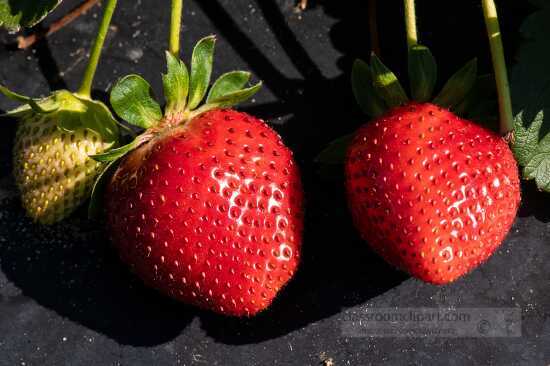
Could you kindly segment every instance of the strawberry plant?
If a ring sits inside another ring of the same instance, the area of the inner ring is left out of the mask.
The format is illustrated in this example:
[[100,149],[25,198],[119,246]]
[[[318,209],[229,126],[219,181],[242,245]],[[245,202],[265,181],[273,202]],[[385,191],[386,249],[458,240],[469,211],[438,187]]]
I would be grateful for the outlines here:
[[128,123],[146,130],[128,144],[92,158],[113,167],[97,181],[89,212],[97,214],[100,200],[104,199],[110,236],[121,257],[145,283],[176,299],[226,315],[251,316],[265,309],[294,274],[299,263],[302,228],[302,191],[299,171],[290,151],[275,132],[264,121],[229,108],[255,94],[262,85],[246,86],[251,75],[247,72],[234,71],[224,74],[208,89],[211,77],[215,38],[211,36],[201,39],[192,51],[190,71],[179,58],[179,40],[182,6],[182,0],[173,0],[169,50],[166,54],[168,71],[162,78],[166,103],[164,112],[152,96],[150,85],[138,75],[129,75],[118,81],[111,91],[111,104],[118,115]]
[[472,60],[451,77],[436,96],[432,96],[437,80],[437,65],[429,49],[418,44],[414,1],[404,0],[409,60],[410,99],[394,74],[373,53],[370,65],[360,60],[355,62],[352,74],[353,90],[360,107],[374,119],[361,128],[352,136],[339,140],[321,154],[320,159],[327,159],[339,150],[339,157],[345,156],[345,164],[347,195],[354,222],[362,237],[389,263],[424,281],[437,284],[449,283],[479,266],[498,248],[512,225],[520,202],[520,191],[517,165],[507,141],[513,139],[513,125],[510,97],[495,6],[492,1],[482,1],[490,41],[499,101],[500,135],[464,118],[483,109],[480,86],[493,78],[488,76],[477,77],[477,60]]
[[0,93],[23,104],[4,116],[15,118],[18,122],[13,154],[14,158],[14,174],[22,199],[23,205],[29,216],[43,224],[50,224],[61,220],[69,215],[89,197],[95,178],[103,169],[105,164],[92,160],[88,155],[106,152],[118,144],[119,130],[117,123],[107,106],[91,98],[91,87],[103,45],[116,5],[117,0],[111,0],[106,3],[105,11],[100,27],[80,89],[75,93],[65,90],[59,90],[44,98],[33,98],[20,95],[0,85]]

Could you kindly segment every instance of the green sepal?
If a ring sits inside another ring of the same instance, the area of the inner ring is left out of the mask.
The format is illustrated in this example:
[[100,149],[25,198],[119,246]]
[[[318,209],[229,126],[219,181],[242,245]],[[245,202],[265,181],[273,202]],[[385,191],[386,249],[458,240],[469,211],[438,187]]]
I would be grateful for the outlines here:
[[162,111],[160,105],[155,101],[150,84],[139,75],[132,74],[124,77],[118,81],[111,91],[110,96],[110,102],[117,115],[130,124],[143,128],[148,128],[156,125],[163,117]]
[[450,108],[462,102],[471,89],[473,87],[477,77],[477,59],[475,58],[468,62],[451,77],[444,86],[438,96],[432,102],[443,107]]
[[409,48],[408,55],[408,67],[411,92],[411,98],[418,102],[427,102],[432,98],[432,94],[437,81],[437,64],[431,52],[427,47],[417,44]]
[[354,138],[354,134],[349,134],[336,139],[331,142],[314,160],[318,163],[335,165],[344,164],[348,148]]
[[191,110],[195,109],[201,102],[206,94],[210,81],[212,71],[214,50],[216,40],[214,36],[209,36],[200,40],[195,47],[193,51],[191,65],[190,88],[188,102],[188,109]]
[[117,148],[112,149],[106,152],[101,154],[91,155],[89,157],[96,161],[101,162],[110,162],[121,158],[131,151],[133,150],[149,139],[145,136],[149,136],[145,134],[142,134],[135,139],[131,142],[127,144]]
[[[41,114],[47,114],[56,111],[60,106],[52,96],[40,99],[31,98],[14,92],[4,86],[0,85],[0,92],[5,96],[10,99],[24,104],[21,107],[27,106],[35,112]],[[8,115],[13,116],[16,114],[25,110],[25,108],[22,109],[18,108],[18,109],[8,112]]]
[[251,76],[250,72],[240,71],[233,71],[224,74],[218,78],[209,91],[206,103],[210,103],[215,100],[240,90],[247,84]]
[[374,87],[377,92],[390,108],[396,107],[407,103],[409,99],[399,81],[393,72],[385,66],[379,58],[372,52],[371,59],[371,67]]
[[86,129],[96,133],[101,137],[103,141],[114,145],[118,142],[119,136],[119,129],[118,124],[111,112],[103,103],[70,92],[66,90],[60,90],[53,92],[50,96],[40,99],[35,99],[23,96],[10,91],[4,87],[0,87],[0,92],[5,95],[24,104],[17,108],[4,114],[3,116],[19,118],[29,113],[44,114],[50,116],[56,120],[58,128],[65,131],[72,132],[79,129]]
[[253,86],[236,91],[219,97],[202,106],[194,111],[191,112],[191,118],[195,117],[206,112],[214,109],[227,108],[231,107],[249,99],[260,90],[263,84],[262,82],[259,82]]
[[181,112],[185,110],[189,88],[189,74],[186,65],[179,59],[167,51],[166,53],[167,65],[167,74],[162,75],[164,94],[166,101],[165,114],[171,114]]
[[463,117],[477,122],[494,131],[498,131],[499,127],[498,112],[498,101],[495,78],[493,74],[487,74],[478,76],[473,86],[462,102],[452,108],[453,112]]
[[53,92],[60,107],[56,112],[58,119],[58,128],[71,132],[81,128],[86,128],[89,130],[97,132],[102,137],[105,142],[118,142],[119,136],[119,131],[118,124],[108,107],[101,102],[76,95],[65,90]]
[[487,100],[496,98],[496,82],[493,74],[485,74],[477,77],[474,85],[463,100],[453,108],[453,111],[458,114],[465,116],[478,114],[477,110],[480,108],[480,104]]
[[0,25],[11,31],[17,31],[22,27],[31,27],[40,22],[43,18],[57,7],[61,2],[61,0],[0,0]]
[[261,88],[263,84],[262,82],[258,82],[258,83],[250,87],[242,89],[229,93],[220,96],[216,98],[211,100],[207,105],[215,105],[219,108],[228,108],[247,100],[257,93]]
[[368,64],[362,60],[356,59],[352,67],[351,80],[352,88],[356,101],[364,113],[372,117],[376,117],[382,115],[387,108],[384,102],[377,93],[373,84],[372,72]]
[[88,207],[88,219],[94,219],[98,218],[101,212],[104,193],[109,179],[112,175],[118,166],[121,160],[117,159],[107,163],[102,171],[95,180],[92,190]]

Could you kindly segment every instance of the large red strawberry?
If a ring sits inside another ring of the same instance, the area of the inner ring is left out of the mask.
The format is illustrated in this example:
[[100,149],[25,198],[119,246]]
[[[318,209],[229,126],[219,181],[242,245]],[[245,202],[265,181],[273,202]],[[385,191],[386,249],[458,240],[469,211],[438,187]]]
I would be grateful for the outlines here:
[[[437,78],[437,68],[431,52],[425,47],[414,43],[417,32],[410,22],[414,17],[414,1],[406,2],[409,15],[407,27],[410,42],[409,55],[409,74],[412,103],[393,73],[373,54],[370,65],[358,60],[353,66],[352,83],[355,96],[363,110],[375,118],[358,130],[351,139],[340,139],[319,157],[327,162],[336,148],[346,145],[345,166],[348,201],[355,225],[364,239],[389,263],[424,281],[437,284],[449,283],[475,268],[489,257],[502,242],[514,221],[520,200],[520,191],[517,164],[504,138],[451,112],[480,117],[490,104],[483,103],[483,91],[491,90],[487,86],[495,83],[492,77],[477,77],[477,64],[475,60],[468,63],[447,82],[438,96],[432,99],[432,94]],[[502,132],[509,132],[510,121],[509,104],[501,104]],[[503,75],[498,74],[501,96],[498,101],[506,100],[501,88],[507,84]]]
[[281,288],[293,275],[299,261],[302,224],[302,194],[299,173],[290,152],[283,144],[278,135],[263,122],[246,114],[230,110],[216,110],[192,119],[183,126],[168,129],[128,155],[115,173],[107,192],[107,208],[110,232],[123,260],[148,284],[175,298],[225,314],[236,315],[252,315],[267,307]]
[[496,134],[435,105],[412,103],[392,110],[387,114],[370,122],[358,131],[349,148],[346,164],[346,181],[349,203],[356,227],[373,248],[390,263],[427,282],[441,284],[450,282],[473,269],[488,258],[501,243],[513,223],[520,199],[518,171],[513,155],[504,139]]
[[96,158],[102,161],[115,159],[127,153],[109,181],[105,197],[108,225],[112,240],[122,258],[145,283],[176,299],[223,314],[237,316],[251,316],[266,308],[296,271],[299,261],[303,222],[301,181],[298,169],[289,150],[274,131],[262,121],[247,114],[225,108],[248,97],[257,91],[260,85],[242,89],[250,75],[242,72],[233,72],[223,75],[211,88],[205,105],[197,107],[205,94],[209,78],[200,75],[198,71],[211,68],[211,61],[204,66],[200,58],[210,60],[215,39],[208,37],[199,42],[194,51],[190,78],[184,64],[168,53],[168,73],[164,78],[167,106],[164,115],[147,92],[149,85],[137,76],[126,77],[117,84],[111,94],[111,101],[118,114],[130,122],[148,127],[147,131],[127,146]]

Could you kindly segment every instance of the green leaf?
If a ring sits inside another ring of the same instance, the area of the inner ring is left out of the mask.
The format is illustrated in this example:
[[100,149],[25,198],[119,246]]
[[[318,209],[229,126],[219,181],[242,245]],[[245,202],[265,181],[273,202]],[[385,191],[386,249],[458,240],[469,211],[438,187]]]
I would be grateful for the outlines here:
[[514,109],[517,113],[514,120],[514,138],[512,142],[512,149],[518,162],[523,168],[523,177],[527,179],[534,179],[538,188],[550,192],[550,76],[547,69],[550,62],[550,49],[547,44],[550,38],[550,1],[531,1],[542,8],[528,17],[520,28],[524,41],[520,48],[518,61],[511,72],[511,85]]
[[148,82],[138,75],[128,75],[117,82],[111,91],[110,98],[111,105],[115,111],[122,119],[135,126],[143,128],[148,128],[157,124],[162,118],[162,113],[161,108],[154,98],[152,88]]
[[535,151],[526,152],[529,156],[529,162],[524,166],[523,177],[528,180],[530,179],[534,179],[537,186],[540,190],[550,191],[550,135],[546,135],[536,146]]
[[[32,110],[37,113],[43,114],[47,114],[53,112],[59,108],[59,106],[55,99],[51,97],[40,99],[36,99],[21,95],[10,90],[4,86],[0,85],[0,93],[13,100],[22,103]],[[13,116],[22,111],[18,108],[17,110],[12,111],[7,114]]]
[[16,31],[23,27],[30,27],[36,24],[61,3],[61,0],[0,0],[0,26],[3,26],[12,31]]
[[102,172],[97,177],[92,189],[90,200],[88,208],[88,219],[94,219],[98,218],[101,212],[103,206],[102,204],[105,191],[106,187],[108,183],[109,179],[116,170],[121,159],[119,159],[108,162],[110,163],[106,164]]
[[371,59],[371,66],[374,88],[390,108],[399,106],[408,102],[408,98],[403,88],[394,73],[389,70],[373,52]]
[[167,104],[165,109],[166,113],[174,113],[181,112],[185,109],[189,88],[189,74],[187,68],[183,62],[167,51],[166,53],[167,63],[167,74],[162,76],[165,97]]
[[434,104],[449,108],[454,106],[463,101],[466,96],[474,85],[477,77],[477,59],[473,59],[467,63],[452,76],[447,82],[440,93],[433,101]]
[[207,111],[220,108],[228,108],[247,100],[259,91],[262,85],[262,82],[260,82],[255,85],[251,87],[239,90],[235,92],[229,93],[219,97],[217,99],[213,100],[194,111],[191,115],[191,119]]
[[357,58],[353,64],[351,78],[352,88],[356,101],[364,113],[372,117],[377,117],[384,113],[387,108],[384,102],[377,93],[373,85],[372,72],[367,63]]
[[219,98],[237,91],[243,88],[247,84],[249,80],[251,75],[249,72],[239,71],[234,71],[221,75],[216,81],[211,88],[207,98],[206,104],[210,102]]
[[533,179],[539,189],[550,192],[550,86],[550,74],[547,67],[550,63],[550,21],[550,1],[538,1],[537,5],[543,8],[531,15],[526,19],[521,28],[522,35],[525,40],[520,49],[517,62],[512,71],[511,78],[512,98],[514,105],[514,109],[517,113],[514,122],[514,137],[512,145],[512,150],[518,162],[523,168],[523,178],[528,179]]
[[200,103],[204,97],[208,88],[210,81],[212,70],[214,49],[215,45],[215,36],[209,36],[200,40],[195,47],[192,55],[190,84],[190,88],[188,104],[188,108],[191,110],[195,109]]
[[137,138],[128,144],[108,151],[104,153],[95,155],[90,155],[90,157],[96,161],[101,162],[110,162],[119,159],[124,156],[129,152],[133,150],[139,146],[148,139],[141,138],[142,134],[141,136]]
[[431,52],[427,47],[418,44],[409,48],[408,57],[408,66],[412,99],[419,102],[426,102],[430,100],[437,80],[437,64]]
[[513,151],[516,159],[521,166],[527,166],[537,151],[540,138],[539,136],[539,132],[544,121],[544,112],[542,109],[534,118],[529,127],[525,129],[522,124],[524,117],[524,113],[523,111],[518,114],[515,119],[514,138]]
[[354,134],[349,134],[334,140],[316,157],[315,161],[319,163],[326,164],[343,164],[345,161],[347,150],[352,141],[354,137]]

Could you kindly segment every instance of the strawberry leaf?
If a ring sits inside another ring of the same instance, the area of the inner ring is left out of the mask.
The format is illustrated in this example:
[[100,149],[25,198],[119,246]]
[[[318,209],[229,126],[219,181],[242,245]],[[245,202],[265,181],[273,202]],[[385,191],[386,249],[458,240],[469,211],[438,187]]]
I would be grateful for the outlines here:
[[441,106],[450,108],[456,105],[462,101],[473,87],[477,77],[477,59],[473,59],[467,63],[452,76],[447,82],[440,93],[433,101],[433,103]]
[[166,52],[167,64],[167,74],[162,76],[165,97],[167,104],[165,110],[166,114],[169,114],[181,112],[185,109],[189,88],[189,74],[186,65],[180,60],[174,56],[170,52]]
[[515,119],[514,139],[513,150],[516,159],[521,166],[526,166],[532,158],[537,149],[539,141],[539,132],[542,126],[544,119],[544,111],[541,110],[534,118],[527,129],[523,127],[522,122],[524,119],[524,113],[523,111],[518,114]]
[[514,138],[512,142],[512,149],[518,162],[523,168],[523,178],[528,179],[533,179],[539,189],[550,192],[550,97],[550,75],[547,70],[550,59],[550,52],[548,52],[548,40],[550,36],[550,28],[547,23],[550,16],[550,1],[539,1],[533,1],[541,9],[527,18],[521,28],[522,34],[526,39],[520,49],[518,62],[512,70],[511,82],[514,110],[517,113],[514,120]]
[[386,109],[385,103],[376,92],[373,83],[372,71],[367,63],[358,59],[353,63],[351,78],[352,88],[356,101],[364,113],[372,117],[376,117],[382,115]]
[[394,73],[385,66],[377,56],[373,53],[371,57],[371,65],[373,84],[377,92],[390,108],[396,107],[404,104],[408,102],[408,97]]
[[412,100],[420,102],[426,102],[430,100],[437,80],[437,64],[431,52],[427,47],[418,44],[409,48],[408,61],[408,67]]
[[251,75],[249,72],[239,71],[233,71],[225,74],[218,78],[211,88],[206,101],[207,104],[226,95],[230,94],[237,91],[241,89],[246,85],[249,80]]
[[111,91],[110,98],[111,105],[115,111],[122,119],[135,126],[143,128],[148,128],[157,124],[162,118],[162,113],[161,108],[154,98],[152,88],[148,82],[138,75],[128,75],[117,82]]
[[12,31],[17,31],[22,27],[30,27],[36,24],[40,21],[50,12],[58,6],[61,2],[61,0],[0,0],[0,25]]
[[215,45],[215,36],[209,36],[200,40],[195,47],[193,51],[191,65],[190,88],[188,104],[188,108],[191,110],[195,109],[203,99],[209,86],[212,70],[214,49]]

